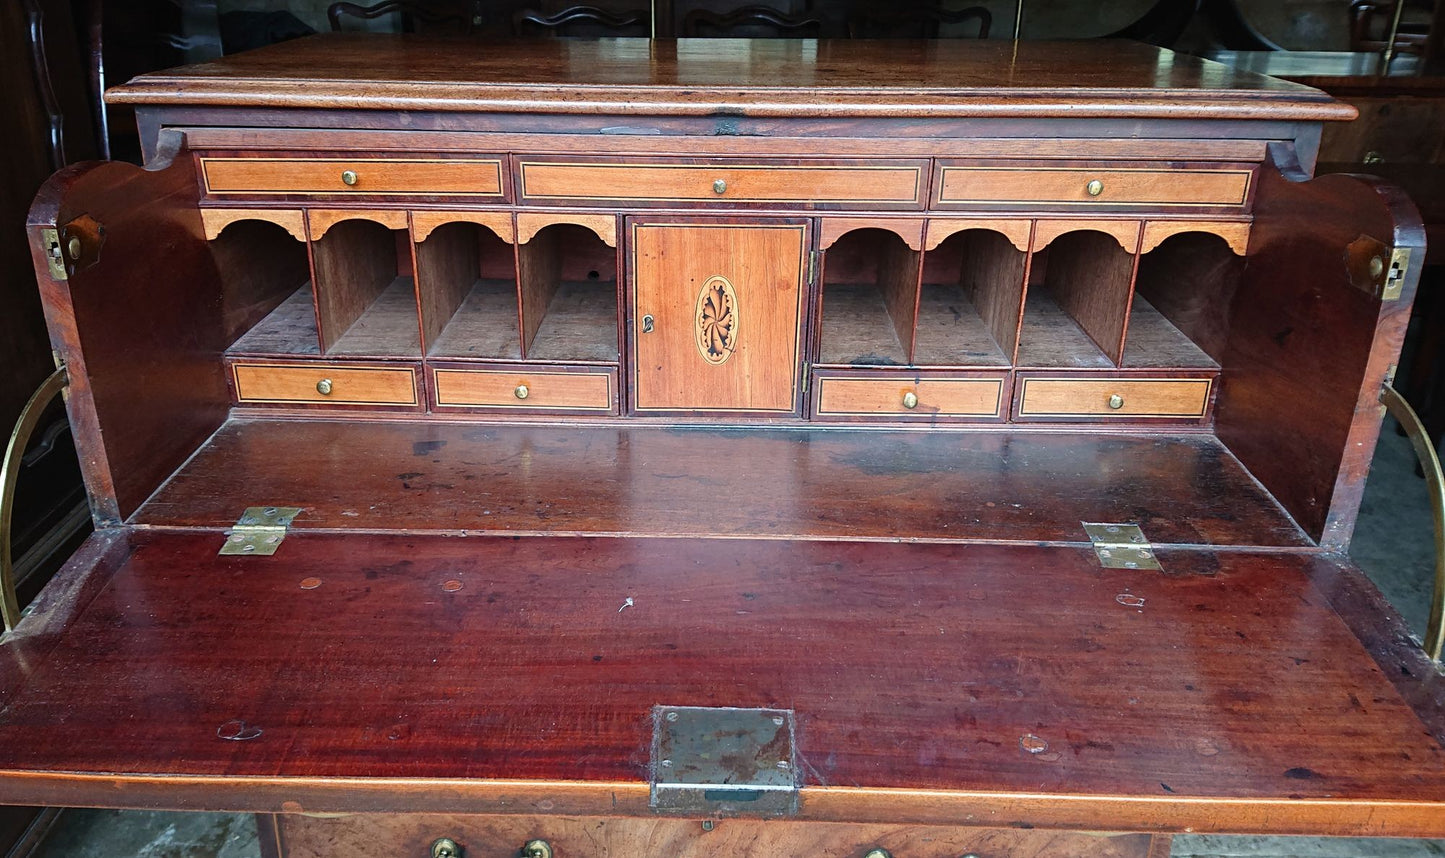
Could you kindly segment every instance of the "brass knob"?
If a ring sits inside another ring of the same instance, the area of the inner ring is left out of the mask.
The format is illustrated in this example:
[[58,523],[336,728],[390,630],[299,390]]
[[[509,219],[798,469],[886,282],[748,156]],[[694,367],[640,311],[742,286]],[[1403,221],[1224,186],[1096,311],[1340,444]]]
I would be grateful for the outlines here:
[[527,399],[530,393],[528,386],[525,384],[520,384],[515,388],[514,393],[517,399],[522,400]]
[[82,250],[82,242],[77,236],[71,236],[67,243],[67,250],[69,257],[73,260],[79,260]]
[[902,401],[902,405],[908,409],[914,409],[918,404],[918,398],[915,392],[911,391],[908,391],[903,394]]
[[1384,272],[1385,267],[1383,258],[1379,256],[1373,256],[1369,263],[1369,270],[1372,278],[1379,278]]
[[453,840],[449,838],[438,838],[431,846],[430,852],[431,858],[461,858],[463,852],[460,846]]
[[322,395],[329,395],[332,393],[333,383],[331,379],[327,378],[324,378],[316,383],[316,390]]
[[1371,150],[1364,154],[1363,159],[1363,163],[1368,164],[1374,164],[1381,163],[1385,160],[1379,151]]
[[355,171],[349,170],[344,170],[341,174],[341,179],[343,183],[349,186],[353,186],[357,184],[358,180],[358,175]]
[[881,848],[874,848],[865,854],[864,858],[893,858],[890,852]]
[[727,189],[727,184],[725,180],[721,179],[718,179],[713,182],[713,189],[715,193],[721,195],[725,193]]
[[1089,195],[1097,197],[1101,194],[1104,188],[1102,181],[1096,179],[1088,182],[1086,186],[1086,190]]
[[1111,394],[1108,399],[1108,405],[1110,409],[1117,410],[1123,407],[1124,403],[1124,398],[1118,394]]
[[522,853],[523,858],[553,858],[553,849],[547,841],[539,839],[535,839],[528,842],[523,846]]

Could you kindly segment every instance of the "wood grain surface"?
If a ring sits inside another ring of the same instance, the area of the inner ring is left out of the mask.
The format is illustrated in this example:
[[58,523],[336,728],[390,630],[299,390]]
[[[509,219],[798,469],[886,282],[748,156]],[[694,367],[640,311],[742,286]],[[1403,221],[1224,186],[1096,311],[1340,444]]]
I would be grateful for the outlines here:
[[[294,525],[299,528],[687,535],[872,539],[1049,541],[1081,539],[1080,521],[1135,521],[1158,543],[1284,546],[1308,546],[1300,532],[1219,443],[1206,435],[1166,436],[1073,433],[852,431],[841,429],[682,429],[628,425],[552,427],[484,426],[438,422],[374,423],[237,419],[229,423],[135,517],[136,524],[225,527],[235,522],[237,496],[265,503],[288,498],[308,507]],[[726,441],[729,467],[714,468],[712,452]]]
[[1100,569],[1089,548],[727,540],[548,539],[292,533],[273,558],[216,557],[220,532],[136,531],[115,547],[96,594],[58,629],[32,616],[51,648],[40,658],[6,664],[6,706],[0,729],[0,798],[124,806],[144,803],[268,811],[533,811],[545,801],[559,814],[647,815],[646,776],[653,704],[787,707],[797,714],[802,820],[958,824],[1146,830],[1214,830],[1439,835],[1445,827],[1445,755],[1309,579],[1310,555],[1161,550],[1166,572]]
[[227,227],[236,222],[258,220],[281,226],[298,241],[303,242],[307,240],[304,212],[300,209],[257,209],[201,208],[200,213],[207,240],[214,240],[220,236]]
[[884,204],[922,206],[922,195],[927,186],[927,162],[889,164],[878,160],[868,166],[762,165],[722,161],[708,165],[649,163],[550,163],[519,160],[519,192],[522,200],[619,201],[709,201],[719,203],[789,202],[810,205],[833,203]]
[[[537,409],[557,411],[583,411],[616,412],[616,371],[566,372],[537,367],[493,370],[453,367],[432,367],[431,372],[434,403],[440,407],[474,407],[519,410]],[[517,395],[525,387],[525,395]]]
[[[953,379],[936,378],[920,379],[903,376],[888,378],[851,378],[835,376],[820,376],[817,380],[817,399],[816,414],[821,415],[863,415],[867,414],[969,416],[994,418],[1000,415],[1004,402],[1004,379],[959,378]],[[917,398],[915,407],[908,408],[902,399],[906,393],[913,393]]]
[[[998,203],[1074,204],[1078,205],[1241,206],[1247,201],[1252,172],[1248,169],[1224,170],[1087,168],[1026,165],[1016,167],[944,166],[939,167],[937,204]],[[1090,195],[1086,187],[1093,181],[1101,182],[1102,191],[1096,195]]]
[[[236,362],[232,366],[237,400],[243,403],[284,403],[295,402],[386,405],[414,405],[418,403],[415,370],[409,367],[341,366],[326,363],[286,364]],[[329,382],[324,393],[318,385],[324,381]]]
[[[1018,413],[1019,417],[1056,416],[1088,417],[1094,419],[1117,417],[1168,417],[1201,418],[1206,414],[1212,393],[1212,382],[1208,379],[1155,379],[1133,378],[1107,379],[1070,379],[1029,376],[1020,380]],[[1113,396],[1118,396],[1122,404],[1116,409],[1110,404]]]
[[[420,196],[455,195],[501,197],[503,188],[500,158],[477,160],[451,158],[423,159],[375,159],[362,157],[338,159],[292,158],[222,158],[202,156],[199,160],[203,183],[208,194],[284,194],[307,193],[355,195],[392,194]],[[355,174],[355,183],[347,184],[341,176],[347,172]]]
[[605,819],[569,817],[429,815],[402,816],[365,814],[328,818],[286,814],[278,816],[289,858],[327,858],[338,855],[371,858],[426,855],[437,837],[450,837],[472,857],[508,856],[533,839],[544,839],[561,858],[640,858],[646,856],[705,858],[709,856],[812,855],[822,858],[853,858],[881,848],[900,858],[955,858],[964,854],[1033,858],[1150,858],[1151,836],[933,826],[856,825],[736,819],[699,821],[694,819]]
[[107,94],[113,103],[345,108],[364,98],[369,110],[435,110],[558,111],[710,115],[723,106],[762,116],[1047,116],[1349,120],[1358,111],[1313,89],[1135,43],[946,40],[908,44],[896,41],[682,40],[653,43],[645,39],[578,41],[535,40],[494,45],[480,53],[463,41],[364,34],[329,34],[294,41],[208,63],[141,76]]

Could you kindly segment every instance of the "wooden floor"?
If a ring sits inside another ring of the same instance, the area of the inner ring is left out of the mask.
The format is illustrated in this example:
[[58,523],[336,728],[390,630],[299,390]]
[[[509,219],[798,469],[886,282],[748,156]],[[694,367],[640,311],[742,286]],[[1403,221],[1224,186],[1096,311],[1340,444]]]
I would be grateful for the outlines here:
[[942,541],[1085,542],[1081,521],[1137,522],[1155,544],[1300,547],[1311,543],[1218,441],[1206,435],[1127,436],[1078,433],[972,432],[968,433],[800,429],[729,430],[626,426],[574,427],[462,424],[427,421],[374,423],[233,419],[134,516],[134,524],[222,528],[234,523],[245,505],[303,506],[297,528],[462,532]]
[[1309,579],[1311,566],[1333,562],[1310,554],[1163,550],[1166,573],[1100,569],[1090,550],[1074,547],[807,542],[767,540],[464,537],[297,533],[272,557],[217,557],[218,532],[140,530],[101,538],[79,558],[96,569],[79,585],[73,568],[0,651],[0,800],[138,806],[191,802],[237,810],[387,810],[645,813],[653,705],[780,707],[796,711],[803,818],[997,825],[1096,825],[1106,817],[1123,831],[1179,826],[1208,830],[1416,834],[1445,814],[1445,756]]

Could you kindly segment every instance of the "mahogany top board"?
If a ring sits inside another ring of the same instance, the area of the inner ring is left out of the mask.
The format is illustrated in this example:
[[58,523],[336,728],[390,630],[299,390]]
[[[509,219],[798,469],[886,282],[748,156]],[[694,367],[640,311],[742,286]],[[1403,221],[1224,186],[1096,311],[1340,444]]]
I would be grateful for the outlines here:
[[0,801],[307,811],[541,812],[646,816],[653,705],[794,709],[802,819],[968,824],[1390,834],[1445,833],[1445,753],[1312,582],[1309,571],[1330,558],[1240,551],[1161,550],[1167,573],[1101,569],[1089,548],[717,539],[521,538],[292,533],[273,557],[216,556],[222,532],[135,530],[97,536],[78,565],[95,565],[80,587],[74,565],[0,652]]
[[1356,109],[1311,88],[1138,43],[1101,41],[1080,42],[796,40],[709,39],[666,41],[622,39],[495,42],[374,34],[321,34],[174,70],[143,75],[106,93],[109,102],[158,105],[637,114],[816,116],[1039,116],[1349,120]]

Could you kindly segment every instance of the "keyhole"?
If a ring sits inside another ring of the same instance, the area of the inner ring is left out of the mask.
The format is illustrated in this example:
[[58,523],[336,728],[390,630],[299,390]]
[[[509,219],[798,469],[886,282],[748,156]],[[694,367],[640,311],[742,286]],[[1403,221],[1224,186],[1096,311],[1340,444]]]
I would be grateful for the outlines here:
[[654,327],[654,319],[652,315],[649,314],[642,317],[642,333],[649,333],[653,331]]

